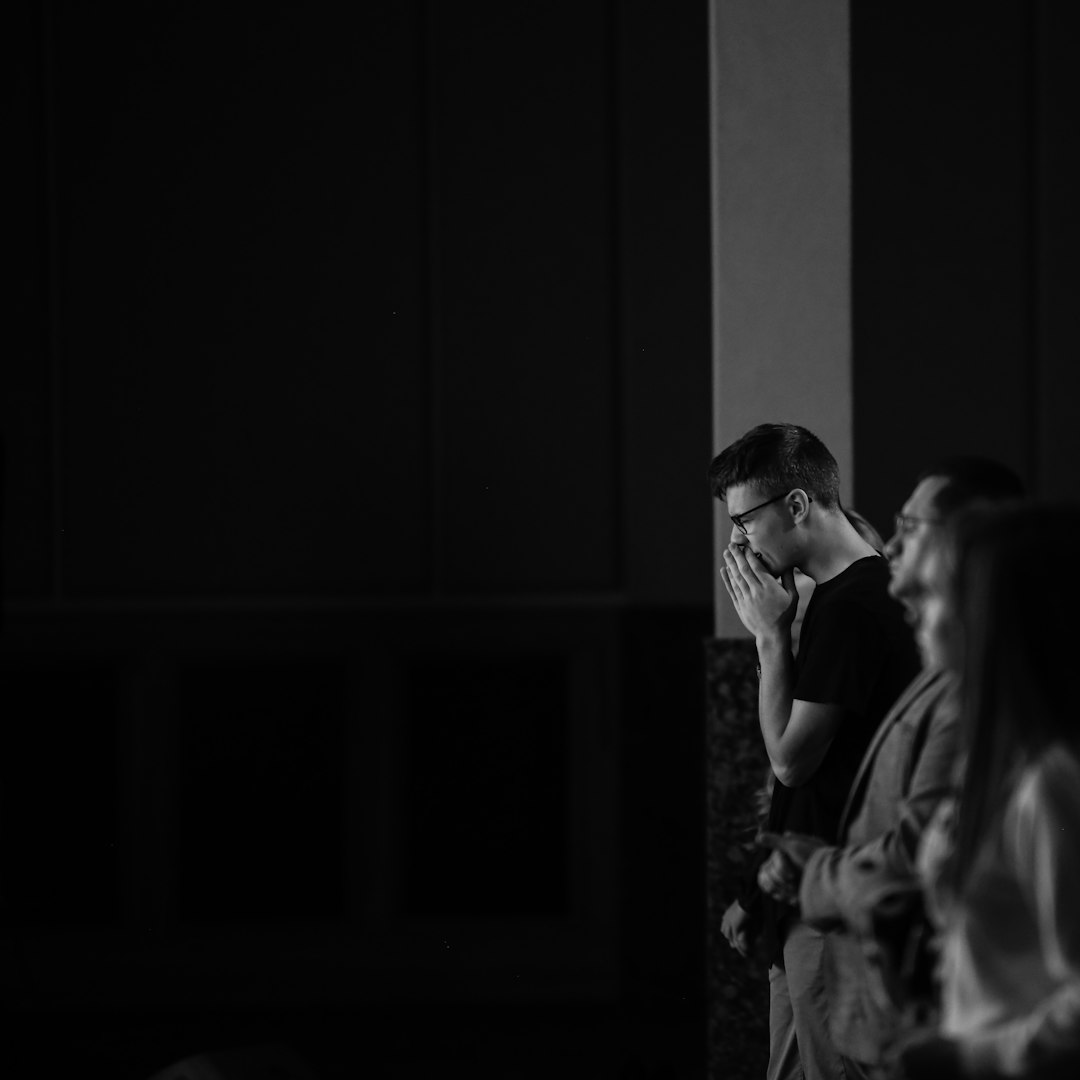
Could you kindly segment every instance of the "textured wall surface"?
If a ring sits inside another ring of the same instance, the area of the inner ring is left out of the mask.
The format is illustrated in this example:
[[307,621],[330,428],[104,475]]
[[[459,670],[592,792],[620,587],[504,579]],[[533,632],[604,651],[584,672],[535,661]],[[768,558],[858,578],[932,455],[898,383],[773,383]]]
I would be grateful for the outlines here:
[[767,966],[759,953],[743,959],[725,941],[719,929],[725,908],[736,898],[749,869],[754,865],[759,851],[753,839],[760,826],[763,807],[762,793],[769,769],[757,721],[756,655],[752,641],[712,638],[705,644],[707,689],[707,826],[709,1053],[709,1076],[713,1079],[762,1077],[768,1057],[768,993]]

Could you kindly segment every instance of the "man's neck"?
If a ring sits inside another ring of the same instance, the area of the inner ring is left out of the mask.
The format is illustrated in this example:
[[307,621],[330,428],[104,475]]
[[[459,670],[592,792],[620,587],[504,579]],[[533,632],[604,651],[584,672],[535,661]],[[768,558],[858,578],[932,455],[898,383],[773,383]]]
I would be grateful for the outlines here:
[[820,585],[836,577],[856,562],[866,557],[879,555],[877,551],[855,531],[843,514],[831,516],[821,522],[803,563],[798,564],[800,570]]

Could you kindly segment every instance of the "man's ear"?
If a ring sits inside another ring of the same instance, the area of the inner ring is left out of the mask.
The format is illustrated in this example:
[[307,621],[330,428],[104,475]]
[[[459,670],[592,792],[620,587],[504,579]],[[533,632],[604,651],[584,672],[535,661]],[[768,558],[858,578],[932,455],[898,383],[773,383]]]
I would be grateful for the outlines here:
[[804,521],[809,511],[809,507],[812,501],[811,497],[801,488],[795,488],[788,494],[786,502],[794,522],[799,523]]

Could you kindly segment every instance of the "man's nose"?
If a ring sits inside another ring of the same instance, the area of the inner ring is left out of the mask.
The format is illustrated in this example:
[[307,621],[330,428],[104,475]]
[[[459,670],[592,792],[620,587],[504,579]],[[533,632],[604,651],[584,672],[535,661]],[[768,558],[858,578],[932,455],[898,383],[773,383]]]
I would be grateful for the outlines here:
[[745,535],[738,526],[733,524],[729,538],[729,542],[738,545],[745,543]]
[[902,546],[902,541],[899,532],[893,534],[883,548],[883,554],[886,559],[892,559],[898,555]]

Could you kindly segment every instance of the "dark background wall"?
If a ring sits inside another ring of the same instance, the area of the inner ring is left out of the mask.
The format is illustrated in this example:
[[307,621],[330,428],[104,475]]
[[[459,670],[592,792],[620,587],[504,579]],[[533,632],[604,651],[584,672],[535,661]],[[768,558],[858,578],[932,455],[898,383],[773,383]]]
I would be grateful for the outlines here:
[[[367,1062],[397,1076],[459,1064],[478,1075],[699,1076],[705,1064],[701,638],[710,630],[710,512],[702,475],[710,453],[707,62],[705,5],[587,4],[376,3],[328,7],[25,3],[3,15],[14,85],[12,250],[21,273],[2,374],[5,754],[0,755],[0,838],[5,854],[3,991],[23,1034],[13,1053],[134,1078],[204,1047],[285,1037],[334,1076]],[[936,10],[933,34],[917,16],[856,4],[852,20],[855,501],[883,531],[924,459],[953,449],[998,453],[1046,494],[1076,494],[1073,162],[1063,151],[1073,119],[1064,32],[1047,6],[984,6],[976,23]]]
[[648,4],[88,5],[26,3],[5,15],[19,100],[16,162],[20,316],[3,370],[5,751],[0,762],[6,1007],[20,1012],[28,1057],[137,1077],[195,1050],[277,1038],[293,1041],[328,1075],[467,1069],[476,1075],[648,1075],[657,1068],[695,1076],[703,1060],[702,641],[710,626],[708,151],[705,9],[686,4],[658,19]]
[[917,471],[941,454],[976,453],[998,457],[1019,471],[1035,494],[1049,498],[1080,498],[1080,428],[1076,423],[1080,386],[1076,251],[1080,236],[1075,194],[1080,184],[1075,137],[1080,99],[1072,54],[1077,18],[1068,4],[1017,2],[981,4],[977,12],[950,5],[935,9],[931,24],[912,11],[861,3],[851,4],[853,213],[853,403],[857,506],[883,531],[912,488]]

